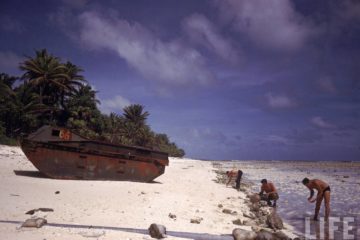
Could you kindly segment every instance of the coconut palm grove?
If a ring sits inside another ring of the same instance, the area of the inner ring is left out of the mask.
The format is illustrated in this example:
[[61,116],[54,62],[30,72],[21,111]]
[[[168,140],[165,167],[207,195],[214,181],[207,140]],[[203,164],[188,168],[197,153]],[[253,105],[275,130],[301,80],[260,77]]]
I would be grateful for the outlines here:
[[114,113],[107,114],[101,113],[98,107],[99,101],[96,96],[97,91],[92,88],[82,74],[85,70],[69,61],[64,62],[61,58],[50,53],[45,49],[35,51],[34,56],[27,56],[25,61],[19,63],[19,67],[22,72],[22,76],[11,76],[6,73],[0,73],[0,144],[16,144],[18,138],[30,133],[44,125],[49,125],[65,127],[80,134],[86,138],[120,144],[133,145],[145,147],[166,152],[171,156],[181,157],[186,153],[174,143],[170,141],[166,134],[154,132],[147,123],[147,119],[150,115],[142,104],[134,104],[124,107],[122,115]]

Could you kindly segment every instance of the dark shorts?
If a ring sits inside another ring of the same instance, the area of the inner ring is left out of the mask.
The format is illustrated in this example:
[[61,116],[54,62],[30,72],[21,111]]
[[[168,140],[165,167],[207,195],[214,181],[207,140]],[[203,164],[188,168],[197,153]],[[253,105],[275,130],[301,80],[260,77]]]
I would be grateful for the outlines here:
[[278,200],[279,199],[279,195],[276,193],[273,193],[269,194],[269,199],[272,200]]
[[266,200],[264,201],[273,200],[278,200],[279,198],[279,197],[278,193],[272,193],[267,196],[266,194],[264,194],[260,195],[261,200]]
[[323,190],[323,194],[324,193],[327,191],[331,192],[330,186],[329,186]]

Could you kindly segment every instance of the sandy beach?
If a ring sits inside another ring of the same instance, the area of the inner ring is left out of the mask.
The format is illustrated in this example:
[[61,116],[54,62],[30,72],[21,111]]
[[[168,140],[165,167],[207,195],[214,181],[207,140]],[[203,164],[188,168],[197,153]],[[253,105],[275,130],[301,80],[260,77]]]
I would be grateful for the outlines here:
[[[235,225],[231,222],[236,219],[246,220],[244,213],[249,213],[249,207],[244,203],[248,201],[245,193],[215,182],[216,174],[212,163],[198,160],[170,158],[170,165],[166,169],[165,174],[157,178],[154,183],[147,183],[112,181],[95,181],[59,180],[43,177],[27,159],[19,147],[0,146],[0,175],[1,181],[0,214],[0,231],[3,239],[85,239],[89,238],[106,239],[150,239],[147,228],[153,223],[162,224],[171,232],[199,234],[207,234],[214,237],[225,235],[220,239],[232,239],[231,234],[233,229],[239,227],[244,229],[251,230],[251,226],[239,226]],[[31,217],[45,217],[49,223],[41,228],[19,228],[24,221]],[[39,208],[52,208],[54,212],[36,212],[34,216],[26,215],[27,211]],[[226,214],[221,211],[225,208],[238,212],[235,214]],[[191,219],[201,219],[200,224],[190,223]],[[169,233],[168,239],[192,239],[171,236]],[[174,214],[176,218],[171,218],[168,214]]]

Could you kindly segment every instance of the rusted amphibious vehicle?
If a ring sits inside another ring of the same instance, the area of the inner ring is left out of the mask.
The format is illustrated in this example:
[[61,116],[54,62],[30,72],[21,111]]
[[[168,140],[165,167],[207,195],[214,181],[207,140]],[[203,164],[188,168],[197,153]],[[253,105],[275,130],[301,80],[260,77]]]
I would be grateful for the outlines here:
[[147,148],[127,146],[89,140],[66,129],[48,126],[44,126],[21,141],[21,148],[27,157],[40,172],[52,178],[61,179],[76,179],[99,180],[123,180],[145,182],[149,182],[164,173],[166,167],[169,163],[167,153],[152,150]]

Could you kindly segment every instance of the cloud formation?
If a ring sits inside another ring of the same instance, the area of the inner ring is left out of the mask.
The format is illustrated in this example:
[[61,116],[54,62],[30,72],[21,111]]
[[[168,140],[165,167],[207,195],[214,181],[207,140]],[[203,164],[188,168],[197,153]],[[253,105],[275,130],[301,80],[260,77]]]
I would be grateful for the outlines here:
[[267,49],[272,49],[288,51],[293,51],[299,49],[304,46],[310,36],[316,32],[315,28],[302,16],[296,12],[292,3],[288,0],[253,0],[249,1],[243,0],[219,0],[215,2],[219,8],[223,19],[230,23],[235,30],[242,34],[244,34],[250,38],[250,40],[258,46]]
[[234,64],[238,62],[239,58],[238,51],[230,40],[225,38],[221,35],[219,31],[213,23],[207,18],[201,14],[194,14],[184,19],[183,23],[183,27],[185,31],[192,41],[200,45],[204,45],[207,49],[213,52],[222,59],[226,61]]
[[275,95],[272,93],[267,93],[265,96],[265,97],[267,101],[267,105],[272,108],[278,109],[285,108],[291,108],[296,106],[297,105],[295,101],[284,95]]
[[333,129],[337,127],[335,125],[330,123],[326,121],[321,117],[320,116],[316,116],[311,119],[311,123],[315,126],[319,128],[326,129]]
[[132,67],[146,78],[159,81],[165,84],[175,85],[198,84],[206,84],[214,80],[214,75],[205,67],[205,60],[199,52],[194,49],[187,47],[178,41],[165,42],[158,38],[150,31],[138,23],[131,23],[125,20],[114,18],[105,18],[94,12],[84,12],[79,18],[81,23],[80,38],[83,43],[98,49],[105,49],[114,51]]
[[101,100],[101,103],[99,107],[102,113],[108,114],[112,112],[117,112],[127,106],[131,105],[131,101],[119,95],[117,95],[110,99]]
[[191,129],[190,134],[191,138],[194,138],[203,141],[209,141],[219,143],[223,143],[227,141],[228,139],[224,133],[220,131],[211,129],[209,128],[193,128],[195,129]]

